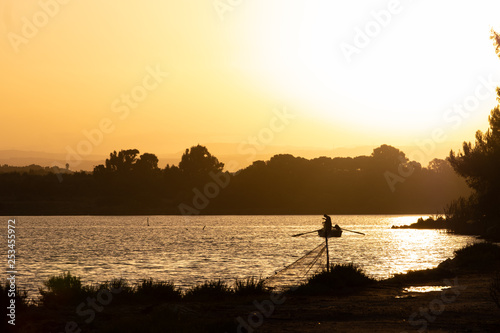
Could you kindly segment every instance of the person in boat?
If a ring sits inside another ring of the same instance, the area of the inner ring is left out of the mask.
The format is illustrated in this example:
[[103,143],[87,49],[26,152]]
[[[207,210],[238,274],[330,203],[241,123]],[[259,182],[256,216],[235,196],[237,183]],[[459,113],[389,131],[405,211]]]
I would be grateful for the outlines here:
[[337,232],[341,232],[341,229],[339,225],[337,224],[333,227],[335,228]]
[[323,224],[324,224],[324,229],[327,234],[332,228],[332,222],[330,216],[329,216],[326,214],[324,214],[324,218],[323,219],[325,220]]

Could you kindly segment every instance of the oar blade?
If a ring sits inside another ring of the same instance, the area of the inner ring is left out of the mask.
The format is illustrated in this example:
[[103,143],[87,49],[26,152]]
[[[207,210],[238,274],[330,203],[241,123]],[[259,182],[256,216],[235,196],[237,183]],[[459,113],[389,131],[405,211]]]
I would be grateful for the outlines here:
[[319,230],[313,230],[315,231],[306,232],[293,235],[292,236],[292,237],[296,237],[311,233],[317,232]]
[[359,234],[363,235],[367,235],[364,233],[355,231],[342,228],[340,228],[344,231],[346,231]]

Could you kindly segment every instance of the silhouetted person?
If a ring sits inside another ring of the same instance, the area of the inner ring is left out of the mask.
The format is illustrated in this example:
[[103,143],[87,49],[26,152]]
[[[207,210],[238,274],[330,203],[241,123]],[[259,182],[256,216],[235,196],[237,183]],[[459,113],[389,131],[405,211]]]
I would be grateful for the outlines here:
[[332,223],[331,219],[328,215],[324,214],[324,228],[326,233],[328,233],[332,228]]
[[340,226],[337,224],[334,226],[335,229],[340,232],[341,230]]

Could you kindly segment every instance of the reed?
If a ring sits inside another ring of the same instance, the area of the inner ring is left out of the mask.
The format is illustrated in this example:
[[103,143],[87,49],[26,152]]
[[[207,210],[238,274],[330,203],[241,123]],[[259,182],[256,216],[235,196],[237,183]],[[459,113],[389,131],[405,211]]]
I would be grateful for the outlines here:
[[235,295],[240,296],[258,295],[267,293],[263,279],[258,279],[254,277],[250,277],[245,280],[240,280],[236,279],[235,284],[234,291]]
[[152,278],[148,279],[144,279],[139,283],[134,291],[134,294],[140,297],[153,298],[159,301],[177,301],[181,299],[182,295],[181,291],[171,282],[154,280]]
[[194,286],[186,291],[184,295],[184,299],[188,300],[211,301],[217,301],[222,300],[234,294],[234,290],[229,287],[226,283],[220,280],[210,280],[212,281],[207,281],[202,284]]

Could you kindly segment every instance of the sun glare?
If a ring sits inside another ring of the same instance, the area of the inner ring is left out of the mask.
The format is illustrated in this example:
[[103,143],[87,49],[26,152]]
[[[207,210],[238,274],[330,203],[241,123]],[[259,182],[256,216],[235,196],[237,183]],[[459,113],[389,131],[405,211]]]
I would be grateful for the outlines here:
[[[286,13],[281,6],[266,5],[265,14],[258,16],[259,25],[255,24],[257,18],[247,14],[246,43],[251,46],[244,54],[247,72],[258,84],[289,100],[294,100],[305,107],[309,116],[344,125],[355,125],[377,132],[391,131],[401,134],[416,134],[438,127],[447,127],[445,113],[453,104],[460,103],[468,96],[473,94],[480,77],[486,78],[493,68],[500,68],[488,35],[492,19],[485,16],[488,11],[472,10],[471,6],[448,2],[439,5],[402,3],[394,9],[383,0],[368,6],[361,12],[358,5],[335,4],[331,2],[321,1],[316,3],[287,6]],[[468,122],[482,124],[495,100],[492,94]],[[456,14],[444,23],[443,16],[449,17],[449,8],[453,5]]]

